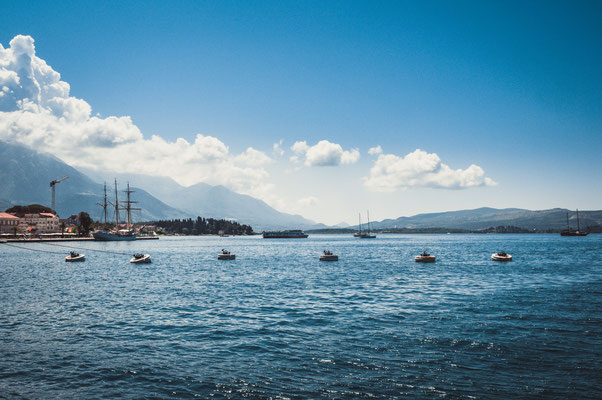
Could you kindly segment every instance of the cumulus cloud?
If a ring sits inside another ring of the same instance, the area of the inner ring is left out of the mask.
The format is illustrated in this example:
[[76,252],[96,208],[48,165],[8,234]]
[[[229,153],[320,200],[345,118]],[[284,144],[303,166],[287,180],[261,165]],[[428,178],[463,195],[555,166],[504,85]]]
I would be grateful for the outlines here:
[[343,150],[339,144],[333,143],[326,140],[322,140],[313,146],[308,146],[306,141],[298,141],[294,143],[291,149],[295,155],[291,157],[291,161],[298,162],[304,157],[306,166],[337,166],[343,164],[351,164],[357,162],[361,153],[356,149],[352,149],[348,151]]
[[368,152],[369,155],[377,155],[382,154],[383,151],[380,145],[378,145],[378,146],[370,148]]
[[307,196],[309,197],[305,197],[298,200],[297,203],[303,207],[309,207],[317,205],[318,201],[318,200],[316,197],[312,196]]
[[284,156],[285,153],[283,147],[282,149],[283,142],[282,138],[279,142],[273,144],[273,154],[276,156],[280,157]]
[[370,175],[363,183],[369,188],[380,191],[392,191],[404,187],[426,187],[452,189],[461,189],[479,186],[493,186],[497,184],[485,175],[484,169],[474,164],[465,169],[458,169],[454,170],[442,162],[437,154],[417,149],[413,152],[401,157],[391,154],[380,154],[370,171]]
[[73,166],[126,173],[139,173],[171,177],[185,185],[203,182],[226,185],[237,191],[261,197],[272,187],[264,182],[269,173],[261,166],[272,161],[264,152],[249,147],[243,154],[233,155],[225,144],[215,137],[198,134],[192,143],[181,138],[174,141],[167,141],[159,136],[145,137],[129,116],[111,116],[104,118],[92,115],[92,108],[86,101],[70,96],[70,85],[42,59],[36,56],[33,37],[18,35],[11,40],[8,48],[0,47],[0,140],[20,143],[33,148],[50,152]]
[[236,161],[240,162],[242,164],[252,166],[258,166],[268,164],[274,161],[268,156],[264,153],[251,147],[248,147],[245,152],[235,157]]

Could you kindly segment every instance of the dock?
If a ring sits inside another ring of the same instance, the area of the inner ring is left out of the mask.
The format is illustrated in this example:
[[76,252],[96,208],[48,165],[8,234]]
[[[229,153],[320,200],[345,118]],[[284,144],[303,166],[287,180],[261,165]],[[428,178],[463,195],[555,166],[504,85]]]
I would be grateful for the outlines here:
[[[107,242],[103,241],[97,240],[92,237],[69,237],[65,238],[25,238],[27,239],[19,238],[7,238],[2,240],[8,243],[34,243],[57,242]],[[144,236],[142,237],[136,237],[135,241],[142,240],[157,240],[160,238],[157,236]]]

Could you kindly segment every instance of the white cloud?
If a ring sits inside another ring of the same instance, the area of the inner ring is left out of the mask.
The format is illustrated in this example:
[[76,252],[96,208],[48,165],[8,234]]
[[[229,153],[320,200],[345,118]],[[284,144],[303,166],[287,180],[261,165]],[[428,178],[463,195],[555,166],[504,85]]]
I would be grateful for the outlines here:
[[273,144],[273,154],[276,156],[280,157],[284,156],[285,152],[283,148],[282,149],[283,142],[282,138],[279,142]]
[[297,141],[290,149],[296,154],[290,158],[292,162],[297,162],[304,156],[306,166],[337,166],[343,164],[351,164],[356,162],[359,158],[360,154],[356,148],[345,152],[340,145],[326,140],[322,140],[313,146],[308,146],[306,141]]
[[311,207],[317,205],[318,201],[319,200],[315,197],[313,196],[310,196],[299,199],[297,202],[300,206],[305,207]]
[[225,144],[215,137],[198,134],[192,144],[181,138],[174,141],[167,141],[159,136],[145,137],[129,116],[110,116],[106,118],[92,116],[92,108],[86,101],[70,96],[70,85],[43,60],[35,55],[34,41],[31,37],[19,35],[12,39],[8,48],[0,47],[0,139],[20,143],[33,148],[51,153],[73,166],[126,173],[139,173],[171,177],[180,183],[186,185],[203,181],[212,184],[222,184],[240,192],[264,198],[274,187],[264,182],[269,175],[262,166],[270,162],[270,157],[258,150],[249,147],[242,154],[233,155]]
[[378,145],[378,146],[370,148],[368,152],[369,155],[377,155],[382,154],[383,151],[380,145]]
[[479,186],[493,186],[497,184],[485,175],[484,169],[474,164],[465,169],[452,170],[448,165],[442,163],[438,155],[434,153],[429,153],[419,149],[402,157],[391,154],[380,154],[370,171],[370,176],[364,180],[365,186],[378,191],[392,191],[404,187],[430,187],[435,188],[458,189]]
[[251,147],[248,147],[245,152],[235,157],[236,161],[242,164],[250,166],[259,166],[268,164],[272,162],[273,160],[263,152],[262,152]]

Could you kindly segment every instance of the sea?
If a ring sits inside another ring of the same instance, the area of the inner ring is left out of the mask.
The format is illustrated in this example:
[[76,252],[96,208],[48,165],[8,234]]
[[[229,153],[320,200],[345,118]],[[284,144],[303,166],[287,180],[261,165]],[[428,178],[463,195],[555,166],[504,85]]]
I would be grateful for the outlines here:
[[[563,238],[557,234],[508,234],[380,235],[375,239],[359,239],[346,235],[312,235],[307,239],[266,240],[259,237],[163,237],[159,240],[128,242],[18,243],[18,247],[0,244],[0,398],[15,399],[125,399],[152,398],[253,399],[598,399],[602,398],[602,235]],[[436,264],[414,263],[414,256],[425,250],[436,256]],[[65,263],[64,258],[71,249],[87,255],[84,263]],[[152,264],[129,264],[132,253],[150,253]],[[512,262],[492,262],[491,254],[502,250],[514,256]],[[321,251],[330,250],[339,255],[339,262],[319,262]],[[234,261],[217,261],[217,255],[224,247],[237,255]]]

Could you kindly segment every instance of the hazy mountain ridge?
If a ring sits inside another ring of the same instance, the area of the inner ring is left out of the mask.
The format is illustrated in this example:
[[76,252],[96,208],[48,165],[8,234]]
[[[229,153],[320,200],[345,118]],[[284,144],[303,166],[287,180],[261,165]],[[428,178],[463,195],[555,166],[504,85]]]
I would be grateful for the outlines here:
[[[248,195],[237,193],[221,185],[215,186],[204,183],[199,183],[186,187],[179,184],[169,177],[154,177],[136,174],[112,174],[122,181],[128,181],[142,187],[148,187],[150,193],[170,205],[194,217],[203,216],[217,218],[232,219],[251,226],[258,231],[269,229],[297,228],[302,229],[327,227],[323,224],[318,224],[299,215],[288,214],[276,210],[263,201]],[[99,181],[105,180],[109,174],[92,171],[87,172]]]
[[[95,219],[100,219],[103,209],[96,203],[101,203],[103,199],[103,186],[50,154],[36,152],[23,146],[8,143],[0,141],[0,160],[3,160],[0,170],[0,178],[3,183],[0,187],[0,198],[4,199],[11,204],[40,204],[50,206],[51,196],[50,181],[65,176],[70,177],[56,185],[56,210],[62,218],[85,210]],[[184,217],[186,214],[169,206],[155,198],[142,189],[133,187],[135,199],[142,207],[141,211],[134,212],[134,216],[137,221],[143,220],[162,219]],[[109,184],[108,189],[109,201],[113,201],[114,195],[113,186]],[[119,190],[125,189],[124,183],[119,181]],[[114,211],[108,213],[110,219],[114,220]],[[119,197],[123,198],[122,191]]]
[[[29,204],[36,203],[50,206],[51,192],[49,185],[50,181],[69,175],[68,179],[56,185],[56,209],[62,218],[85,210],[96,220],[101,218],[102,208],[96,204],[102,202],[103,190],[102,181],[107,182],[108,199],[113,202],[114,196],[113,177],[118,180],[120,202],[124,196],[123,192],[128,181],[135,191],[133,198],[142,210],[134,212],[135,221],[149,221],[163,219],[207,217],[233,219],[252,226],[255,230],[270,229],[324,227],[300,216],[282,213],[274,209],[264,202],[247,195],[238,194],[222,186],[212,186],[204,183],[183,187],[170,178],[131,174],[118,174],[110,172],[87,171],[94,179],[47,153],[40,153],[23,146],[0,141],[0,159],[2,163],[0,170],[0,178],[3,183],[0,187],[0,198],[7,207],[17,204]],[[109,219],[114,219],[114,212],[109,211]],[[139,188],[150,188],[149,192]]]
[[[515,226],[520,228],[541,230],[552,229],[567,229],[566,216],[569,212],[569,221],[572,229],[577,229],[577,219],[575,211],[558,208],[546,210],[531,210],[514,208],[500,209],[484,207],[483,208],[435,213],[420,214],[409,217],[402,217],[395,219],[387,219],[371,223],[372,229],[411,228],[424,228],[441,227],[445,228],[475,230],[498,226]],[[602,211],[579,211],[580,228],[592,225],[602,225]]]

